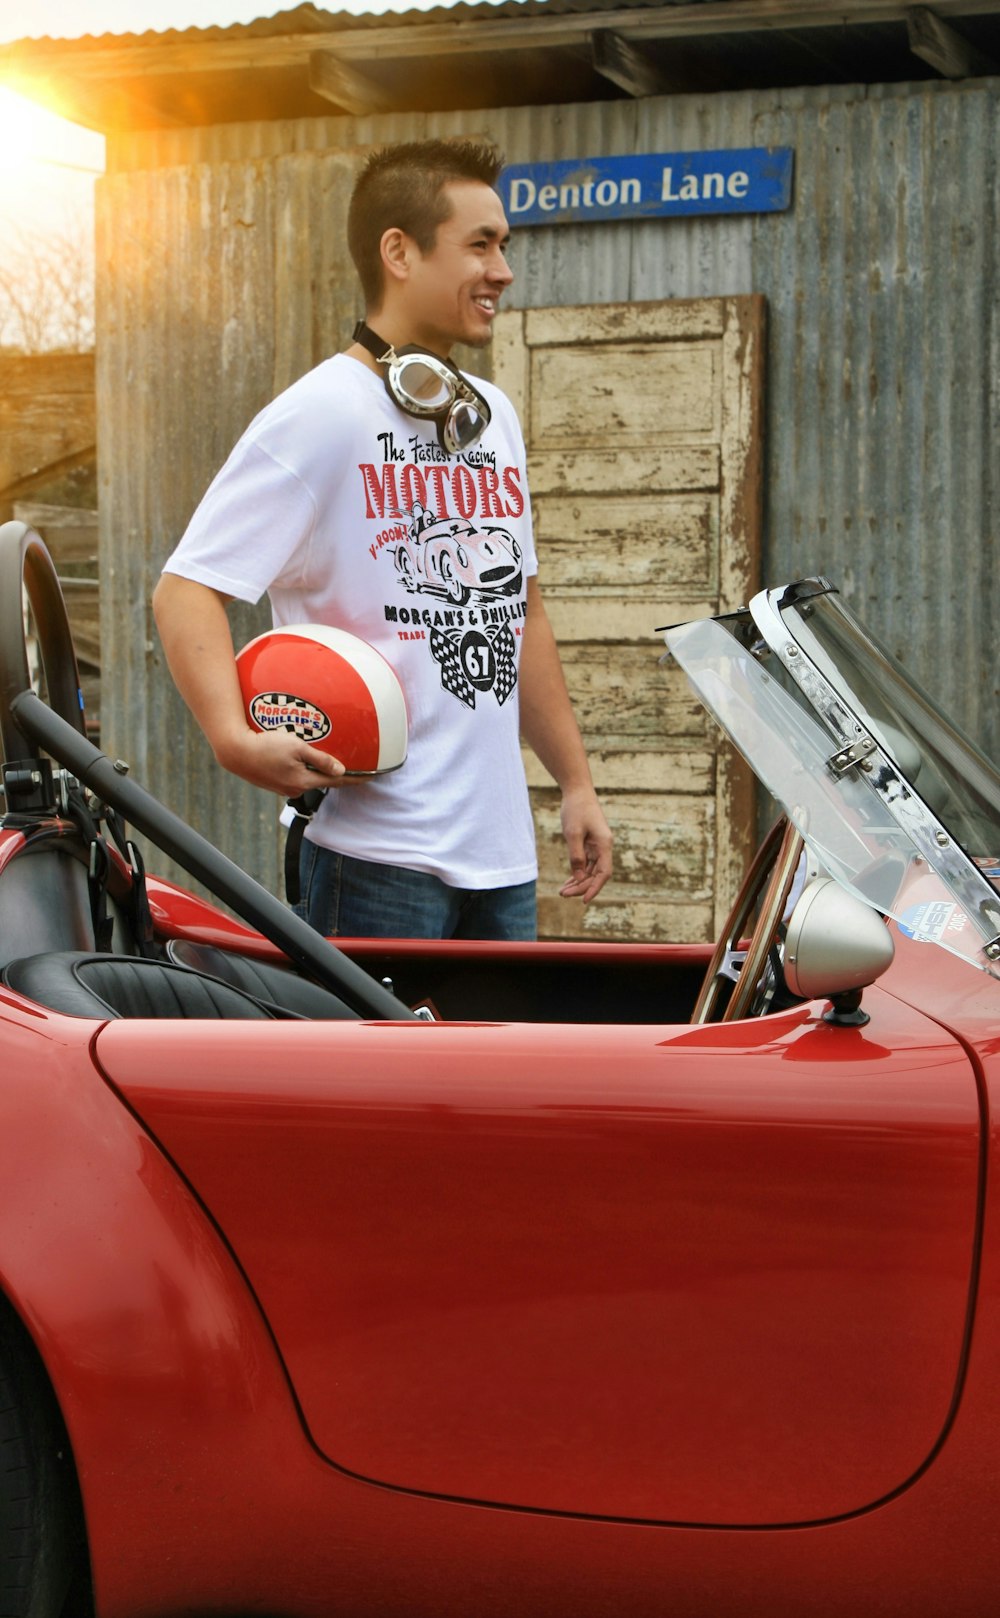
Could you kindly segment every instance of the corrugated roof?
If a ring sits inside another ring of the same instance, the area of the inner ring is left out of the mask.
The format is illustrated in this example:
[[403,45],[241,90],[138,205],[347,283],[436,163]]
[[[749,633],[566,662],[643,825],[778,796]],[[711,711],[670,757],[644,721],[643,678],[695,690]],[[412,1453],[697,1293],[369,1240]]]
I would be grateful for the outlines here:
[[[249,22],[181,29],[149,30],[139,33],[89,34],[72,38],[72,45],[83,49],[116,48],[131,44],[207,42],[219,38],[264,38],[284,35],[436,24],[487,15],[492,18],[581,14],[661,8],[665,5],[702,4],[709,0],[503,0],[498,4],[485,0],[478,4],[463,0],[458,4],[411,11],[371,13],[322,10],[309,3]],[[15,42],[18,49],[42,50],[48,47],[64,49],[68,41],[63,37],[49,35]]]
[[935,29],[950,18],[937,60],[911,45],[907,0],[701,0],[502,0],[501,4],[464,2],[451,7],[376,15],[326,11],[310,3],[251,23],[76,39],[20,40],[0,50],[0,75],[23,93],[40,97],[77,122],[108,133],[304,118],[577,103],[742,89],[1000,74],[1000,0],[936,0]]

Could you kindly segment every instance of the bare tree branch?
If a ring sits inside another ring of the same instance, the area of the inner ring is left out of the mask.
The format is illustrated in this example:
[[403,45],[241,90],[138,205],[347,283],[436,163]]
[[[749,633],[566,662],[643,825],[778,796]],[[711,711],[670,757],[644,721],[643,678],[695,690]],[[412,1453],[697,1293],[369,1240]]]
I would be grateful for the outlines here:
[[0,259],[0,348],[27,353],[86,351],[94,347],[94,252],[90,229],[83,217],[70,215],[60,227],[28,230],[18,226],[5,232]]

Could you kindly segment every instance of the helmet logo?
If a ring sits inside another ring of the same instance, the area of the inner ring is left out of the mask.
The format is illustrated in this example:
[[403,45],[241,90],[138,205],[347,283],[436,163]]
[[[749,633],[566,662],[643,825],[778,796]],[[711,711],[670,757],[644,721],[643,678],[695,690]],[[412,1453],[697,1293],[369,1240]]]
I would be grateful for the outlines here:
[[331,731],[331,721],[324,711],[306,698],[277,692],[263,692],[254,696],[249,703],[249,714],[252,721],[263,731],[286,729],[302,739],[314,742],[324,739]]

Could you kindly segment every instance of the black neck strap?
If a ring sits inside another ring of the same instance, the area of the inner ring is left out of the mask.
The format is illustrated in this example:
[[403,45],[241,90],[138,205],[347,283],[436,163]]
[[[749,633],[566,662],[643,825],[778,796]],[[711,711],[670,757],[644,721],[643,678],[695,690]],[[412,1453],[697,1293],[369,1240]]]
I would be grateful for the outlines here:
[[379,362],[384,362],[389,352],[401,356],[417,353],[429,354],[454,370],[456,368],[451,360],[438,354],[435,350],[419,345],[404,345],[401,349],[383,339],[363,320],[358,320],[352,334],[352,341],[363,347]]
[[359,320],[355,327],[352,336],[352,341],[363,347],[378,361],[383,361],[388,351],[392,349],[392,345],[380,338],[376,332],[366,324],[364,320]]

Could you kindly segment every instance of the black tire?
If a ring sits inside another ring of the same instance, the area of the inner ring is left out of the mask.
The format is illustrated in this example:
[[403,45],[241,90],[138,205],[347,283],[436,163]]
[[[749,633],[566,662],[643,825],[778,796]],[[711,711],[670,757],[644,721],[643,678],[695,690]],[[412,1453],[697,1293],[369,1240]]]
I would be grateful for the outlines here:
[[68,1441],[52,1392],[31,1341],[6,1304],[0,1301],[0,1618],[84,1618],[92,1612],[78,1492]]
[[470,591],[456,574],[453,561],[449,552],[442,551],[439,564],[440,574],[448,595],[448,599],[458,606],[464,605],[469,599]]
[[400,546],[397,550],[395,555],[396,567],[408,592],[414,592],[416,588],[416,582],[414,566],[412,558],[407,550]]

